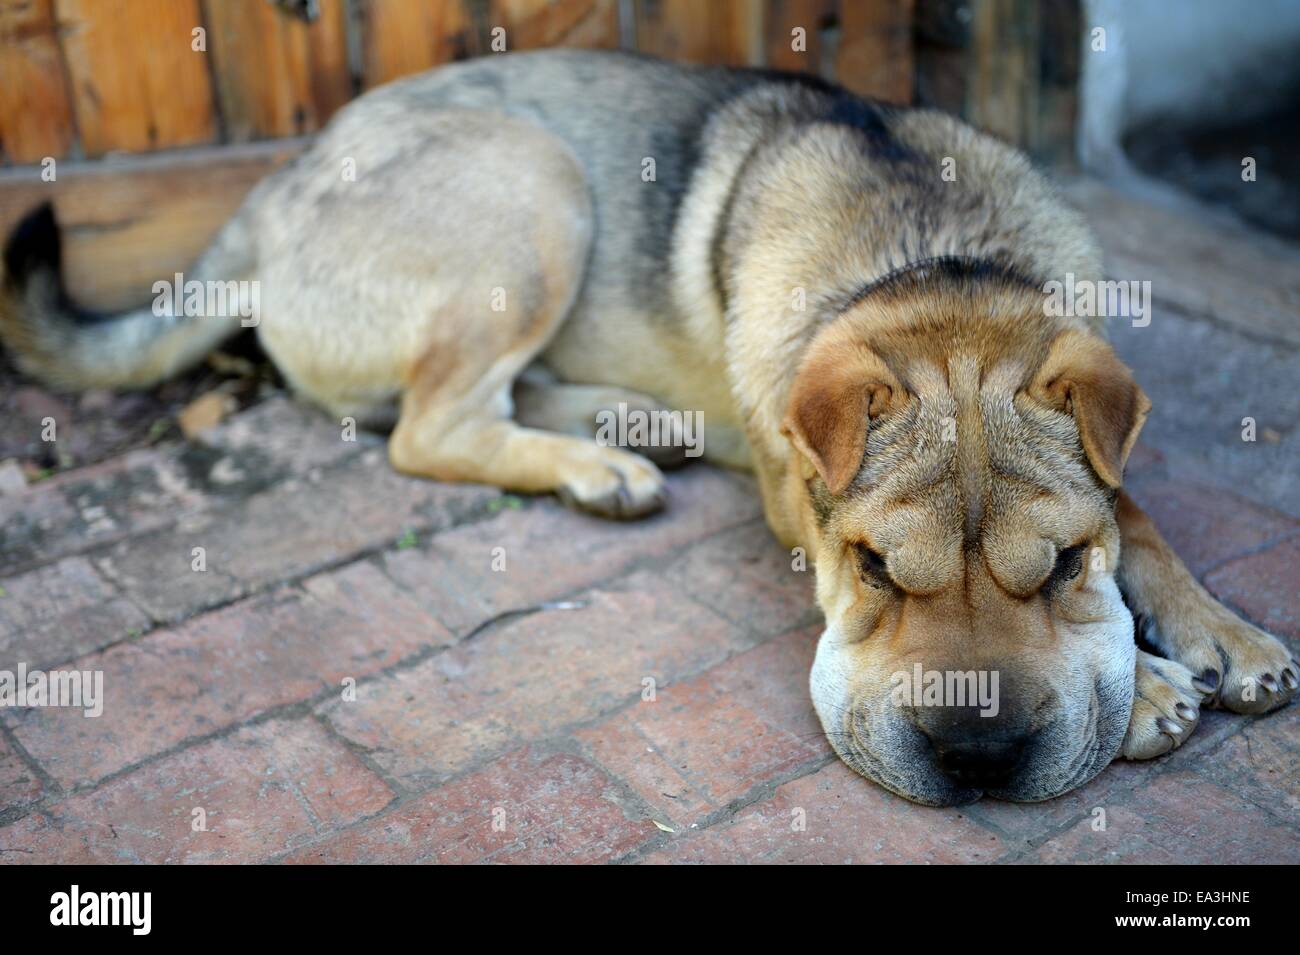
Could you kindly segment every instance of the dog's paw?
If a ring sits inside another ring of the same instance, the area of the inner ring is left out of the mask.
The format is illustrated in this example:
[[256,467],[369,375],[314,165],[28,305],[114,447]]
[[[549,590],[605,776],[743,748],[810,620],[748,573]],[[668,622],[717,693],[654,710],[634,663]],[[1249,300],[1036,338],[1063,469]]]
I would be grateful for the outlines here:
[[1166,618],[1148,625],[1144,634],[1150,643],[1197,675],[1198,685],[1209,697],[1206,705],[1218,705],[1238,713],[1257,714],[1267,712],[1285,704],[1295,697],[1300,686],[1300,666],[1279,640],[1239,618],[1205,593],[1194,607],[1187,608],[1173,619]]
[[1190,737],[1199,720],[1199,708],[1205,694],[1197,687],[1195,674],[1181,664],[1137,650],[1134,701],[1127,732],[1121,748],[1121,756],[1133,760],[1150,759],[1168,752],[1180,746]]
[[564,482],[556,492],[558,497],[568,505],[605,517],[623,519],[641,517],[661,509],[666,501],[665,479],[655,465],[638,455],[612,448],[593,445],[594,455],[567,471]]

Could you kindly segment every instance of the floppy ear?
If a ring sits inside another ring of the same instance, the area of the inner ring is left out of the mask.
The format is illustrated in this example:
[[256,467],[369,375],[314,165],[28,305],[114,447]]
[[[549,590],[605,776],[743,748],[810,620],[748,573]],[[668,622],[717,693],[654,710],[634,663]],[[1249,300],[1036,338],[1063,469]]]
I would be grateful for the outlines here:
[[1108,344],[1093,335],[1068,330],[1055,339],[1030,391],[1036,399],[1075,418],[1084,451],[1097,475],[1111,488],[1120,487],[1125,463],[1151,407],[1150,401],[1134,380],[1131,372],[1119,359]]
[[812,464],[832,494],[840,494],[847,488],[859,470],[865,450],[870,419],[883,413],[901,387],[880,358],[860,344],[846,344],[839,347],[832,341],[815,341],[796,376],[781,431]]

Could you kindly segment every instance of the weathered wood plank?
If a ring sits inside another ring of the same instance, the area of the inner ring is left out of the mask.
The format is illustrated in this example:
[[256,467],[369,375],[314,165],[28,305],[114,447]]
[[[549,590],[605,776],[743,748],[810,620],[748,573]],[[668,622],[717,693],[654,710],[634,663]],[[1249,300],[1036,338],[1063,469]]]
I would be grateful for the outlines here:
[[356,85],[349,59],[348,41],[349,31],[347,0],[320,0],[321,17],[305,31],[312,68],[309,72],[311,88],[311,98],[316,110],[315,123],[320,126],[355,95]]
[[56,0],[56,16],[71,80],[74,109],[84,151],[91,158],[115,150],[138,151],[211,142],[216,136],[207,54],[192,49],[192,30],[202,27],[198,0],[120,0],[111,4],[85,0]]
[[71,105],[55,28],[52,0],[0,0],[0,157],[9,162],[36,162],[46,157],[61,157],[67,154],[74,137]]
[[1037,4],[1028,0],[983,0],[975,5],[971,36],[970,80],[967,92],[966,118],[976,126],[1017,145],[1026,145],[1031,141],[1038,108],[1038,63],[1040,23]]
[[760,65],[764,59],[764,7],[761,0],[715,0],[706,4],[694,0],[637,0],[635,5],[636,44],[639,51],[680,61],[734,65]]
[[1026,146],[1038,159],[1060,166],[1073,166],[1076,161],[1076,129],[1078,118],[1078,86],[1080,71],[1080,38],[1082,32],[1079,0],[1042,0],[1039,46],[1038,107],[1033,134]]
[[968,0],[917,0],[914,12],[915,101],[918,105],[939,109],[961,117],[965,114],[968,76],[967,53],[970,41],[971,8]]
[[911,103],[913,96],[913,0],[866,0],[841,4],[840,14],[841,34],[835,67],[836,81],[857,93],[896,103]]
[[[765,23],[767,65],[774,68],[822,75],[830,72],[833,65],[826,61],[830,53],[824,42],[824,32],[836,22],[838,3],[834,0],[769,0]],[[795,29],[801,30],[800,43],[804,49],[795,49]]]
[[447,0],[429,5],[415,0],[363,0],[360,7],[362,41],[363,85],[368,89],[402,76],[422,71],[442,63],[480,53],[481,25],[474,22],[467,0]]
[[281,140],[270,143],[179,151],[165,155],[114,158],[89,163],[60,162],[57,182],[41,182],[37,166],[0,171],[0,236],[5,236],[20,217],[45,200],[53,200],[64,235],[65,267],[70,294],[78,301],[95,308],[122,308],[148,299],[153,281],[189,267],[219,227],[228,219],[254,184],[303,147],[302,140]]
[[213,63],[226,139],[237,142],[270,137],[298,135],[320,128],[332,113],[351,98],[352,86],[348,63],[344,0],[320,0],[320,17],[311,25],[289,16],[263,0],[205,0],[204,9],[209,31],[209,50]]
[[1080,0],[915,0],[916,103],[949,111],[1054,165],[1069,166],[1074,160],[1080,32]]
[[619,39],[618,7],[616,0],[491,0],[488,15],[489,39],[491,27],[502,26],[506,31],[507,50],[523,50],[555,47],[617,48]]

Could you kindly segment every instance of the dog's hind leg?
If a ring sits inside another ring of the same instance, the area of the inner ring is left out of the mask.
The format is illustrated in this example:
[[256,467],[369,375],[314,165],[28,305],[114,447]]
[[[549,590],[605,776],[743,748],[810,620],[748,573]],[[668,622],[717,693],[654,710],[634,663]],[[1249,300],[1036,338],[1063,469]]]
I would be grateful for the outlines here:
[[[459,365],[449,377],[439,356],[430,356],[429,365],[404,396],[399,422],[389,441],[390,460],[397,469],[442,480],[475,481],[524,492],[553,492],[574,506],[610,517],[635,517],[657,510],[664,502],[664,479],[654,464],[636,454],[597,444],[594,440],[526,427],[510,419],[512,379],[533,356],[522,349],[501,356],[485,369]],[[478,378],[467,390],[461,390],[462,378]]]
[[260,341],[297,392],[341,417],[371,420],[394,402],[398,416],[388,442],[390,462],[401,471],[437,479],[473,481],[526,492],[556,492],[582,508],[614,516],[636,516],[659,507],[664,487],[660,472],[644,458],[585,439],[530,429],[512,421],[512,382],[550,342],[579,295],[591,250],[594,216],[584,169],[566,143],[534,123],[487,111],[413,109],[398,91],[341,112],[307,153],[270,183],[257,210],[259,229],[268,236],[261,273],[264,290]]
[[1227,709],[1243,713],[1264,713],[1290,701],[1300,686],[1300,667],[1282,642],[1242,620],[1214,599],[1183,565],[1149,519],[1127,494],[1121,491],[1115,512],[1121,533],[1120,585],[1149,643],[1162,654],[1196,674],[1196,688]]
[[637,454],[597,444],[593,439],[528,428],[511,419],[513,382],[550,341],[579,292],[591,242],[591,215],[580,168],[564,154],[544,152],[547,142],[529,142],[529,164],[535,169],[542,156],[554,164],[543,186],[524,194],[519,188],[521,169],[511,201],[495,208],[500,193],[488,193],[481,208],[465,210],[465,214],[496,223],[474,239],[470,230],[461,230],[459,253],[474,271],[459,276],[453,294],[442,296],[431,324],[435,333],[405,373],[398,422],[389,440],[389,459],[398,470],[442,480],[482,482],[518,492],[553,492],[577,507],[611,517],[636,517],[660,508],[664,499],[664,480],[656,466]]
[[685,463],[687,450],[679,421],[673,427],[671,417],[663,406],[653,398],[639,392],[611,386],[559,382],[542,369],[532,368],[520,376],[514,387],[515,419],[524,426],[589,438],[597,437],[620,417],[635,421],[638,415],[647,420],[657,418],[668,423],[659,431],[660,441],[637,446],[635,450],[662,468],[676,467]]

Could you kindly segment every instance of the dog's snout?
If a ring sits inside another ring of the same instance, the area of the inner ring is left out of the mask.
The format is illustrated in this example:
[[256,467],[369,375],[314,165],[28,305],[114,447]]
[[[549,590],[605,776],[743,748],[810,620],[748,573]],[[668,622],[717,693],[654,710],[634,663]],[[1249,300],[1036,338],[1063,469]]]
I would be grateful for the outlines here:
[[927,714],[918,713],[914,724],[930,741],[938,769],[951,781],[964,788],[999,789],[1011,785],[1022,768],[1033,734],[1014,721],[998,720],[981,717],[978,711],[959,709]]
[[1028,735],[1008,738],[979,739],[959,741],[937,741],[931,738],[938,766],[945,776],[960,786],[983,789],[998,789],[1011,784],[1020,768],[1029,739]]

